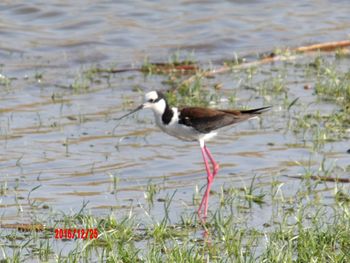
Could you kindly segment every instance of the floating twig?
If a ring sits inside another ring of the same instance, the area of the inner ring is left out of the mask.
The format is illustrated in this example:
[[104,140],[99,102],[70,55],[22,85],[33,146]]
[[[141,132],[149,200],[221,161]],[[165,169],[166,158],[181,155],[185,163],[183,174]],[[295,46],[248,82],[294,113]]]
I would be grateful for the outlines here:
[[33,231],[40,232],[45,231],[43,230],[47,229],[44,225],[40,224],[35,224],[19,223],[17,224],[4,224],[0,225],[0,228],[17,229],[18,231],[27,232]]
[[291,178],[300,179],[302,180],[307,179],[323,181],[332,182],[349,183],[350,183],[350,178],[341,178],[333,177],[323,176],[313,175],[307,176],[289,175],[285,175],[286,177]]
[[260,55],[261,58],[255,61],[247,62],[242,62],[235,65],[224,65],[218,68],[210,70],[200,70],[198,66],[194,63],[189,61],[169,63],[148,63],[139,68],[132,68],[110,69],[97,68],[90,70],[96,73],[109,73],[111,74],[135,71],[146,73],[150,73],[151,72],[159,74],[179,73],[180,74],[193,74],[192,76],[182,82],[179,86],[191,84],[197,77],[213,77],[218,74],[226,73],[235,70],[244,69],[265,64],[281,61],[289,61],[294,60],[301,56],[299,53],[307,53],[317,51],[328,52],[347,47],[350,47],[350,40],[341,40],[343,41],[328,42],[299,47],[291,49],[285,49],[285,51],[293,51],[297,53],[293,55],[277,55],[273,52],[266,53],[269,55]]
[[339,49],[350,46],[350,40],[346,40],[342,41],[328,42],[324,43],[316,44],[305,46],[300,47],[293,49],[294,51],[301,52],[320,51],[328,52],[337,50],[338,49]]
[[129,72],[136,71],[145,73],[149,73],[151,72],[159,74],[166,74],[174,72],[175,73],[187,74],[196,72],[198,70],[198,66],[194,63],[185,61],[186,62],[166,63],[148,63],[139,68],[134,67],[130,68],[122,68],[118,69],[110,68],[95,68],[87,70],[86,72],[91,73],[104,73],[113,74]]
[[[289,61],[297,59],[301,55],[287,55],[289,56],[281,55],[277,55],[273,52],[269,52],[267,56],[261,56],[262,58],[258,60],[250,62],[245,62],[235,65],[224,65],[219,68],[207,71],[203,71],[196,76],[192,76],[186,80],[181,83],[183,85],[187,85],[192,82],[198,77],[212,77],[217,74],[222,74],[234,70],[249,68],[255,66],[280,61]],[[315,51],[320,51],[327,52],[332,51],[350,46],[350,40],[345,40],[343,41],[329,42],[299,47],[290,50],[299,53],[303,53]],[[288,49],[284,50],[288,52]]]

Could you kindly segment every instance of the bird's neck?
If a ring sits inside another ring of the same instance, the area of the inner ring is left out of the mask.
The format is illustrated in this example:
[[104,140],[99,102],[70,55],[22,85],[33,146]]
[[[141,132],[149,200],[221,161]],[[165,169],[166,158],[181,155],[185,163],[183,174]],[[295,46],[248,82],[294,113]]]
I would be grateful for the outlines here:
[[161,118],[164,125],[168,125],[171,121],[174,115],[174,112],[169,106],[167,102],[163,113]]

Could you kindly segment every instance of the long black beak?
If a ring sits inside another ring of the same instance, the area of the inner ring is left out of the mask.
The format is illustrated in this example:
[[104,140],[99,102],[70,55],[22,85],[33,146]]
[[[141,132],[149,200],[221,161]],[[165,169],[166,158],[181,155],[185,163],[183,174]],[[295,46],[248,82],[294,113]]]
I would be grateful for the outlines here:
[[144,105],[142,104],[135,109],[124,115],[120,117],[115,119],[116,120],[120,120],[138,111],[144,108]]

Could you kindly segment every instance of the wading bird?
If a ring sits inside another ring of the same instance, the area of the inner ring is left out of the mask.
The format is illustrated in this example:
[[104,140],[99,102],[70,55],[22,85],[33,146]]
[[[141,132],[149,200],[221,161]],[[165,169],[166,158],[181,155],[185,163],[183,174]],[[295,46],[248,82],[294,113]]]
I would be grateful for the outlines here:
[[[135,109],[116,120],[120,120],[142,109],[149,108],[153,111],[156,123],[162,131],[170,135],[185,141],[198,141],[200,146],[207,174],[207,186],[199,207],[197,212],[200,219],[205,222],[207,215],[209,194],[214,178],[219,170],[219,166],[214,159],[209,150],[206,146],[205,142],[217,135],[217,130],[224,127],[253,118],[270,109],[270,106],[248,110],[223,110],[198,107],[190,107],[178,108],[169,106],[163,93],[159,91],[152,91],[145,94],[145,102]],[[208,160],[210,160],[212,167],[212,172],[209,165]]]

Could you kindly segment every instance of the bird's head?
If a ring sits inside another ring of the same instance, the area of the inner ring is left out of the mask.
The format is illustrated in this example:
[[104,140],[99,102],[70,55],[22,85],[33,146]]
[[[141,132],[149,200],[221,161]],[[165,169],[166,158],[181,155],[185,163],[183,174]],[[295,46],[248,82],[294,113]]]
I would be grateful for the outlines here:
[[153,110],[156,113],[162,114],[164,111],[166,107],[166,101],[164,95],[159,91],[152,91],[145,94],[145,96],[144,103],[142,104],[143,108],[149,108]]
[[167,104],[166,103],[165,97],[162,92],[158,91],[152,91],[145,94],[144,103],[139,106],[125,115],[124,115],[116,120],[118,120],[122,119],[140,110],[145,108],[149,108],[153,110],[156,114],[163,114],[165,110]]

